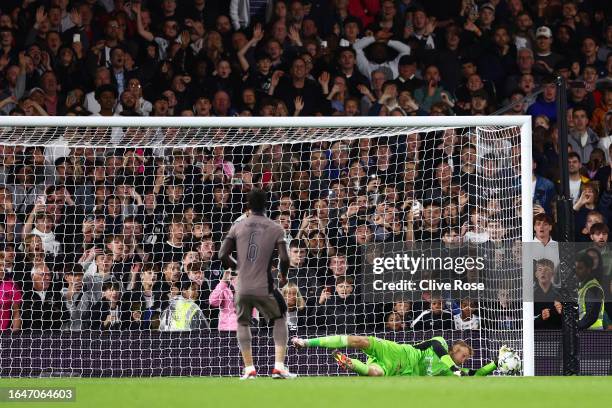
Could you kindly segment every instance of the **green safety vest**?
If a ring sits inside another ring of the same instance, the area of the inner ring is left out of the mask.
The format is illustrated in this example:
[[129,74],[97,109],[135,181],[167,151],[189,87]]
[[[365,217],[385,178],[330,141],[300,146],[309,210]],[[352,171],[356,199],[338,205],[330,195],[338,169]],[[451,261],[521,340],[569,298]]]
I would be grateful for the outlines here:
[[[595,279],[591,279],[578,289],[579,316],[580,320],[584,317],[586,313],[586,294],[589,289],[595,287],[599,288],[603,294],[603,289],[599,282]],[[597,320],[588,328],[591,330],[603,330],[603,322],[605,307],[605,303],[602,297],[601,307],[598,316]]]
[[191,330],[191,322],[196,313],[199,311],[198,305],[191,300],[181,299],[177,299],[174,305],[174,309],[171,314],[170,319],[168,330],[173,331],[184,331]]

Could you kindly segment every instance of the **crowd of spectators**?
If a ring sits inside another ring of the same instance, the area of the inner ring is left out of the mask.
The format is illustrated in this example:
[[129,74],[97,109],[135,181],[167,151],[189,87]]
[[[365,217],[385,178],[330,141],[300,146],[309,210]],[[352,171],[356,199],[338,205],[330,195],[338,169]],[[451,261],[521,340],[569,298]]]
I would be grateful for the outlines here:
[[[570,107],[585,106],[591,127],[601,138],[611,101],[604,96],[600,81],[611,76],[612,26],[607,1],[499,0],[477,4],[472,0],[431,1],[401,0],[237,0],[229,1],[179,0],[124,1],[120,0],[6,0],[0,6],[0,73],[2,78],[1,113],[28,115],[226,116],[345,115],[481,115],[528,97],[508,113],[515,114],[528,113],[555,122],[553,79],[558,74],[584,85],[571,91]],[[533,91],[542,86],[546,92],[536,97]]]
[[[191,327],[234,331],[233,278],[216,257],[220,241],[233,222],[245,213],[245,195],[255,185],[269,191],[271,217],[285,228],[291,258],[290,283],[282,290],[289,306],[289,326],[353,331],[384,330],[475,329],[491,320],[511,327],[520,323],[520,308],[505,289],[499,289],[492,319],[473,298],[451,299],[428,293],[423,299],[399,299],[389,305],[367,305],[359,292],[360,250],[365,243],[406,240],[497,245],[520,238],[520,147],[517,135],[509,134],[486,151],[470,130],[451,129],[391,137],[283,145],[174,149],[102,148],[0,145],[1,304],[0,330],[172,329],[171,313],[188,309]],[[601,241],[610,220],[612,120],[612,22],[607,1],[495,0],[489,2],[389,0],[243,0],[237,1],[7,0],[0,3],[0,113],[7,115],[147,116],[484,115],[512,103],[504,114],[533,116],[535,238],[546,252],[554,227],[559,147],[555,104],[557,75],[569,80],[570,170],[572,196],[575,206],[577,241]],[[536,281],[547,291],[555,280],[542,263]],[[553,301],[538,318],[545,320],[562,311]],[[601,270],[602,290],[609,292],[610,268]],[[463,279],[478,279],[468,272]]]
[[[363,331],[409,329],[422,330],[480,328],[476,299],[449,299],[427,291],[419,299],[402,295],[389,304],[366,301],[363,283],[364,245],[379,242],[438,242],[451,248],[465,241],[503,250],[509,260],[511,248],[502,246],[519,238],[519,176],[495,167],[500,160],[490,153],[482,161],[488,173],[476,173],[476,148],[470,142],[476,133],[451,129],[382,138],[236,147],[143,149],[139,148],[81,148],[55,144],[31,147],[3,145],[0,152],[4,181],[0,190],[1,197],[2,330],[46,329],[69,330],[101,329],[174,330],[173,316],[178,310],[191,311],[186,328],[208,328],[235,332],[237,322],[233,303],[235,275],[223,268],[218,256],[219,245],[232,224],[248,214],[245,198],[254,187],[264,188],[270,200],[269,216],[284,228],[290,261],[288,284],[281,289],[289,308],[289,323],[292,330],[304,329]],[[501,320],[517,325],[520,314],[515,299],[498,306],[509,314]],[[494,183],[505,183],[513,199],[501,199]],[[480,272],[472,269],[465,274],[466,282],[478,282]],[[255,310],[253,320],[265,325]],[[435,277],[428,270],[422,279]]]

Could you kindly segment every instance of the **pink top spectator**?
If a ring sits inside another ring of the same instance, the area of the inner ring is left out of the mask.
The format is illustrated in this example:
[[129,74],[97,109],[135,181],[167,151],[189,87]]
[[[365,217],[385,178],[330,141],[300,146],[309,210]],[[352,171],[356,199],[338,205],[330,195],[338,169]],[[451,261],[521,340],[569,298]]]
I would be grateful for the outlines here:
[[[237,319],[234,302],[234,294],[229,285],[226,282],[222,281],[214,288],[209,297],[210,306],[219,307],[220,309],[218,328],[219,331],[237,331]],[[258,313],[256,309],[253,309],[253,317],[258,318]]]
[[22,300],[22,293],[18,286],[11,280],[6,280],[0,281],[0,332],[10,328],[12,323],[12,308],[14,304],[20,304]]

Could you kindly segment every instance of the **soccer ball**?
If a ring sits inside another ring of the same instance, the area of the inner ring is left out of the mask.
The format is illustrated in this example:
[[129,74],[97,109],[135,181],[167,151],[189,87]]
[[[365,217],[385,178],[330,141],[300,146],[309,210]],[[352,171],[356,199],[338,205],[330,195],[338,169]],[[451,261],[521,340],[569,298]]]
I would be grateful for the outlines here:
[[517,353],[513,352],[508,352],[501,357],[498,363],[498,367],[501,373],[508,375],[514,375],[519,373],[521,369],[521,360]]

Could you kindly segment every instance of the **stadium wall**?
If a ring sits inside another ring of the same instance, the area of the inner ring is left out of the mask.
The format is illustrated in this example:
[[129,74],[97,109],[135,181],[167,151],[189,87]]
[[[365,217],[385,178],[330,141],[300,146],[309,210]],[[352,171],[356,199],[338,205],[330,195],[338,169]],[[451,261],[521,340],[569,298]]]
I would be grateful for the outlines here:
[[[579,349],[580,375],[612,375],[612,331],[584,331],[579,333]],[[562,331],[535,331],[535,371],[536,375],[562,375]]]
[[[203,376],[237,375],[241,364],[237,351],[238,347],[233,333],[194,332],[185,333],[133,332],[60,332],[8,334],[0,335],[0,377],[34,377],[59,376],[66,377]],[[600,332],[590,331],[580,333],[580,351],[582,375],[612,375],[612,332]],[[535,339],[536,361],[536,375],[561,375],[561,331],[537,331]],[[299,351],[289,348],[288,365],[302,375],[344,375],[329,356],[328,350],[312,349]],[[254,354],[261,373],[266,373],[271,369],[273,348],[265,333],[259,333],[254,339]],[[440,333],[402,333],[395,335],[385,335],[388,339],[400,342],[416,342]],[[456,338],[477,339],[478,333],[454,331],[444,333],[447,339]],[[473,361],[481,359],[477,348]]]
[[[37,332],[8,335],[0,335],[0,377],[138,377],[161,376],[238,376],[242,364],[238,351],[238,345],[234,333],[205,331],[177,332],[104,332],[85,331],[81,332]],[[346,375],[346,371],[340,371],[330,355],[331,350],[317,349],[296,350],[290,346],[288,353],[288,366],[300,375]],[[253,354],[260,373],[269,373],[273,365],[274,345],[265,329],[253,336]],[[463,338],[475,342],[478,337],[478,332],[448,331],[444,333],[402,333],[383,336],[388,339],[400,342],[414,343],[442,334],[447,339]],[[478,362],[479,354],[477,349],[473,360]]]

